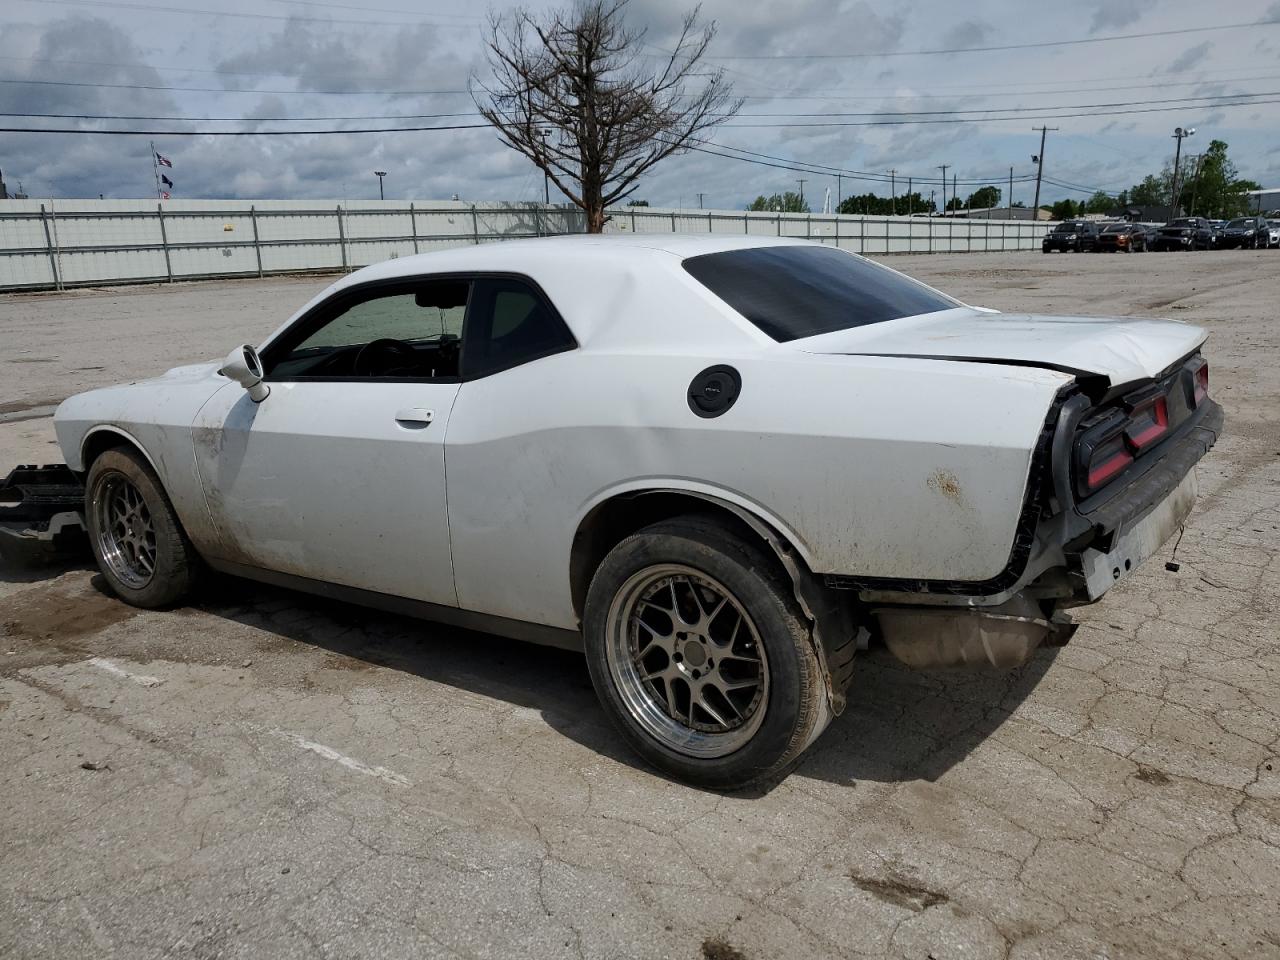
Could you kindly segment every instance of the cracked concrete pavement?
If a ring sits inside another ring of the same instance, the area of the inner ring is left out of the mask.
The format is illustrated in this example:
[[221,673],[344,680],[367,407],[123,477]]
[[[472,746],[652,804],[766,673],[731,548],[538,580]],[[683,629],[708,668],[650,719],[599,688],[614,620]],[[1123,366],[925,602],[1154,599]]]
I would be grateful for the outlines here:
[[[1078,618],[1074,640],[1010,674],[914,674],[875,651],[862,659],[845,713],[787,778],[747,793],[716,795],[673,784],[639,766],[603,719],[579,656],[375,613],[231,579],[217,579],[191,609],[141,613],[107,596],[88,565],[0,572],[0,957],[644,957],[1163,958],[1280,957],[1280,337],[1280,255],[1268,251],[1187,255],[1043,257],[1034,253],[890,258],[890,264],[976,303],[1008,310],[1173,316],[1209,327],[1213,391],[1228,409],[1227,433],[1201,468],[1202,497],[1177,548],[1178,573],[1165,570],[1173,543]],[[309,277],[0,297],[0,465],[58,459],[46,407],[71,392],[222,354],[236,341],[260,339],[327,281]]]

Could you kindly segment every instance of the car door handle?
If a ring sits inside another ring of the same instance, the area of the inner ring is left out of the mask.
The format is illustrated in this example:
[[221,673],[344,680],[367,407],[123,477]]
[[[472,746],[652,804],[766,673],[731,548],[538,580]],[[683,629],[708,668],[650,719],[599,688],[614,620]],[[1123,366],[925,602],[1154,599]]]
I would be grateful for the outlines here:
[[420,408],[403,408],[395,413],[395,420],[399,423],[409,423],[425,425],[432,423],[434,418],[434,411],[430,409]]

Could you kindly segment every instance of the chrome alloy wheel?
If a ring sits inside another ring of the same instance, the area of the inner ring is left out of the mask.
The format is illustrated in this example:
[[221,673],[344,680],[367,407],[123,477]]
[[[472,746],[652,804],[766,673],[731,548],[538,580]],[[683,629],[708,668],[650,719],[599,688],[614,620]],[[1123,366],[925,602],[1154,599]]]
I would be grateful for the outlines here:
[[769,693],[769,664],[756,627],[739,601],[721,583],[689,566],[666,564],[645,568],[629,578],[614,596],[606,623],[605,653],[612,679],[625,708],[640,727],[668,748],[693,758],[712,759],[730,754],[750,741],[764,721]]
[[129,588],[142,589],[151,581],[155,573],[157,558],[156,533],[151,513],[140,491],[131,481],[121,474],[112,472],[102,479],[95,493],[95,521],[93,534],[100,557],[118,579]]

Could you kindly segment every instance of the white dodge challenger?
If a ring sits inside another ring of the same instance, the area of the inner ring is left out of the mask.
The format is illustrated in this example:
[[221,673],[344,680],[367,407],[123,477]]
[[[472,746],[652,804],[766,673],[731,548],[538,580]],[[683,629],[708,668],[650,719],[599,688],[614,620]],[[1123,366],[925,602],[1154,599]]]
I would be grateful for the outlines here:
[[729,788],[784,770],[844,707],[855,651],[875,637],[914,667],[1021,664],[1041,642],[1066,642],[1066,608],[1096,600],[1181,526],[1196,497],[1194,467],[1221,430],[1222,410],[1209,396],[1202,329],[1170,320],[1013,316],[967,305],[883,266],[827,246],[784,238],[564,237],[465,247],[377,264],[342,278],[301,309],[259,347],[238,346],[224,362],[177,368],[153,380],[91,391],[66,400],[56,412],[57,435],[69,468],[85,480],[84,524],[103,575],[122,600],[147,608],[174,604],[188,594],[205,568],[524,639],[583,650],[603,707],[633,748],[664,773],[703,786]]

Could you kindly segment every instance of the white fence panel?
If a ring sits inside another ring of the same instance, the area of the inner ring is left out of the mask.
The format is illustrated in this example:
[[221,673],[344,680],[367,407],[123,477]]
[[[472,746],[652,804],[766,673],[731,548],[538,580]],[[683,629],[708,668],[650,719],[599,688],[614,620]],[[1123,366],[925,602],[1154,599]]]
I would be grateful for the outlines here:
[[[582,211],[572,206],[516,203],[365,201],[355,205],[326,201],[26,201],[0,201],[0,290],[316,271],[349,271],[368,264],[454,246],[585,231]],[[884,217],[628,207],[610,211],[605,233],[777,236],[805,238],[864,254],[1036,249],[1051,223],[911,217]]]

